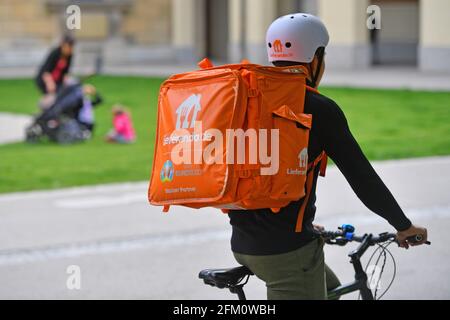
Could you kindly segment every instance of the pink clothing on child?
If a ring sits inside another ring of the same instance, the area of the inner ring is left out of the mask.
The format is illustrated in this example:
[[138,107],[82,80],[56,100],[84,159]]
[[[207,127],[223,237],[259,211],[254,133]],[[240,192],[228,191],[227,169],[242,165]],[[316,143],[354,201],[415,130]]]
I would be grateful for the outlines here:
[[113,121],[114,128],[117,134],[121,135],[125,139],[130,141],[135,139],[135,132],[132,123],[131,119],[128,114],[124,113],[122,113],[114,116]]

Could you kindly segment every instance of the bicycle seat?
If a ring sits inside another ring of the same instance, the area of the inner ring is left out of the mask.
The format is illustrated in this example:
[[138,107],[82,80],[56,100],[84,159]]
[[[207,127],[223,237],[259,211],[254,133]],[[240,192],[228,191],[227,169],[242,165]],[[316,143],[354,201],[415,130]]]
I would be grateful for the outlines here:
[[199,276],[200,279],[203,279],[204,283],[213,286],[220,288],[228,288],[237,286],[246,276],[250,276],[254,274],[245,266],[238,267],[225,269],[207,269],[200,271]]

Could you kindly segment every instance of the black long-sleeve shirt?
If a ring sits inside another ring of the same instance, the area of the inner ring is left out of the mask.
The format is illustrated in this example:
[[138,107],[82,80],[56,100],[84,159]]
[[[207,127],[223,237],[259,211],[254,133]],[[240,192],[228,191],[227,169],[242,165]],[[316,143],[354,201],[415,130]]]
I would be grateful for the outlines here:
[[[58,63],[62,56],[61,47],[53,48],[46,58],[44,62],[40,67],[37,75],[35,80],[38,87],[43,93],[48,93],[43,79],[43,74],[47,72],[52,73],[55,69],[57,67]],[[64,67],[61,71],[59,75],[58,79],[54,79],[55,83],[59,88],[63,82],[65,76],[69,71],[71,66],[72,56],[66,58],[66,63]]]
[[[315,92],[306,91],[304,113],[311,114],[313,120],[310,134],[308,152],[308,159],[313,160],[323,151],[332,159],[343,174],[358,197],[369,209],[385,219],[395,228],[400,231],[408,229],[411,223],[404,214],[391,193],[374,170],[351,133],[344,114],[338,105],[330,99]],[[316,209],[315,205],[316,197],[315,193],[319,168],[316,167],[312,189],[304,214],[302,232],[296,234],[295,229],[299,209],[304,199],[294,201],[284,208],[278,214],[273,214],[270,209],[248,210],[234,210],[229,212],[230,223],[232,227],[231,247],[234,252],[252,255],[265,255],[285,253],[300,248],[318,236],[312,225]]]

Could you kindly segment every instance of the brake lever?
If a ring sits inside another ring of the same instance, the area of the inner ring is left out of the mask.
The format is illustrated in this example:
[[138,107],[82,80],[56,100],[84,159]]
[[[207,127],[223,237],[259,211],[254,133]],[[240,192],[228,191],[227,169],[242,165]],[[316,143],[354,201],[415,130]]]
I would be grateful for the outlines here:
[[344,238],[338,237],[332,239],[330,238],[325,239],[325,243],[329,244],[330,245],[334,245],[345,246],[348,242],[348,240]]

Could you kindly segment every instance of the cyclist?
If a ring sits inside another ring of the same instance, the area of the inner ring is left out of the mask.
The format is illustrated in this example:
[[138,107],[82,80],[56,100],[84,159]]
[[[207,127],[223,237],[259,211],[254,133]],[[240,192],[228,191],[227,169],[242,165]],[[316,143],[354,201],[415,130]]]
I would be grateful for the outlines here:
[[[339,286],[339,280],[324,263],[323,242],[313,223],[316,209],[315,204],[315,191],[319,169],[318,165],[315,170],[312,190],[306,204],[301,233],[295,233],[297,214],[304,199],[292,202],[275,215],[270,209],[248,210],[231,210],[229,214],[232,230],[231,247],[237,262],[246,266],[259,278],[266,282],[268,299],[326,299],[326,290]],[[405,215],[388,189],[374,170],[350,132],[344,113],[334,101],[312,90],[307,90],[305,100],[305,113],[312,114],[313,122],[309,140],[308,159],[315,159],[323,150],[333,160],[361,201],[372,211],[387,220],[397,231],[398,240],[401,247],[409,248],[407,237],[420,234],[424,237],[420,245],[427,240],[427,232],[425,228],[413,225]],[[311,88],[318,88],[325,69],[324,57],[329,38],[326,28],[319,18],[309,14],[298,13],[284,16],[274,21],[268,29],[266,39],[269,61],[276,66],[304,65],[309,72],[307,83]]]

